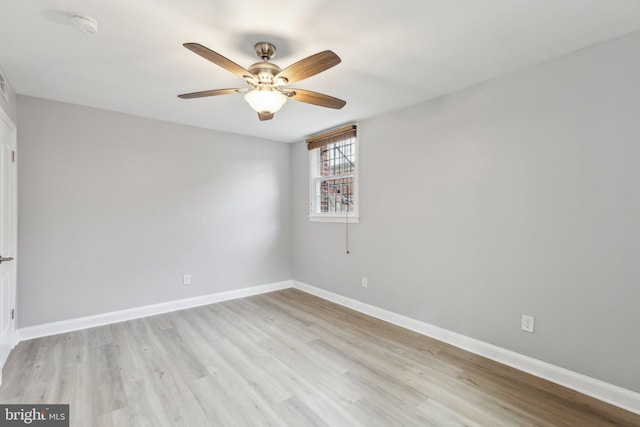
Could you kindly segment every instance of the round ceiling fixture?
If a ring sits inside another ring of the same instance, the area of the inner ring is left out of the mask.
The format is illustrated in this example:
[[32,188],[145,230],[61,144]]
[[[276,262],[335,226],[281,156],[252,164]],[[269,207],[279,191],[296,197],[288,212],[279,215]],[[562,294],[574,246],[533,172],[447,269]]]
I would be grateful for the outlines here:
[[71,25],[84,33],[89,34],[93,34],[97,33],[98,29],[98,24],[96,20],[90,17],[79,15],[73,14],[70,18]]

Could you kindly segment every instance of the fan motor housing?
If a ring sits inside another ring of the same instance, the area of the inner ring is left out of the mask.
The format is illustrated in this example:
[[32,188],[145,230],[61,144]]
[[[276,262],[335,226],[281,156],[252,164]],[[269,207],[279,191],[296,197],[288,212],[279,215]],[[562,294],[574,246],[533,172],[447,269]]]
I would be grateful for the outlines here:
[[256,63],[250,66],[248,70],[251,74],[255,76],[260,83],[272,83],[274,76],[278,74],[281,70],[277,65],[265,61]]

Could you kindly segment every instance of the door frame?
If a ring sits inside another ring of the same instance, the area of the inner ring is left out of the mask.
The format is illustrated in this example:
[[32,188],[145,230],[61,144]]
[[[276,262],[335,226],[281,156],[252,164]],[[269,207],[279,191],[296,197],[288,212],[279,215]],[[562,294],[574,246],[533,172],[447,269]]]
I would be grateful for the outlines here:
[[[12,182],[10,208],[12,217],[11,220],[11,255],[1,254],[4,256],[11,256],[15,259],[9,264],[12,269],[13,279],[12,288],[10,291],[10,305],[14,311],[14,316],[10,325],[10,349],[12,349],[18,344],[17,321],[18,314],[17,309],[17,240],[18,216],[17,193],[18,189],[17,158],[17,126],[1,105],[0,107],[0,121],[7,125],[11,134],[9,143],[11,147],[12,151],[16,153],[15,162],[12,163],[11,174],[11,180]],[[2,381],[2,369],[5,361],[3,359],[0,363],[0,385]]]

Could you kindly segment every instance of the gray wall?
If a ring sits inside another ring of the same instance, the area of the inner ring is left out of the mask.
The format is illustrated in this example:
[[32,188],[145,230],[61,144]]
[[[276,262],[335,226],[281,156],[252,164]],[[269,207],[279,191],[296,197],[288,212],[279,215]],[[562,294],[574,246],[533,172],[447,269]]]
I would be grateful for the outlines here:
[[[19,167],[19,279],[18,290],[19,326],[22,327],[291,279],[289,204],[289,146],[280,143],[162,122],[106,111],[28,97],[18,96],[20,162]],[[182,286],[182,276],[185,272],[192,275],[193,285]]]
[[[345,224],[309,223],[306,217],[308,197],[308,160],[303,142],[292,147],[293,270],[294,279],[630,389],[640,393],[640,336],[638,332],[640,303],[640,37],[637,33],[461,91],[428,103],[360,123],[361,223],[350,226],[352,255],[344,255]],[[535,315],[536,330],[534,335],[520,331],[520,314]],[[360,287],[361,276],[368,276],[369,289]]]

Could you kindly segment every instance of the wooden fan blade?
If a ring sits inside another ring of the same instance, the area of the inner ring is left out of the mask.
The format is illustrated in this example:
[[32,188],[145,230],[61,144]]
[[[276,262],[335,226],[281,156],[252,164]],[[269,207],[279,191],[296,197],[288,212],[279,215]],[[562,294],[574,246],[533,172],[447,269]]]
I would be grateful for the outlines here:
[[195,53],[221,67],[243,78],[252,77],[252,75],[249,71],[223,56],[197,43],[185,43],[183,46]]
[[327,50],[308,57],[297,62],[284,69],[274,77],[274,82],[283,77],[287,79],[289,84],[305,79],[324,71],[340,63],[341,59],[336,54],[329,50]]
[[287,91],[289,98],[297,101],[335,109],[340,109],[346,105],[346,101],[327,95],[306,90],[298,89],[290,89],[291,92]]
[[205,97],[237,93],[244,89],[224,89],[210,90],[197,92],[178,95],[179,98],[185,99],[189,99]]
[[260,121],[270,120],[274,117],[274,113],[263,112],[259,112],[258,115]]

